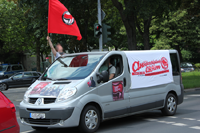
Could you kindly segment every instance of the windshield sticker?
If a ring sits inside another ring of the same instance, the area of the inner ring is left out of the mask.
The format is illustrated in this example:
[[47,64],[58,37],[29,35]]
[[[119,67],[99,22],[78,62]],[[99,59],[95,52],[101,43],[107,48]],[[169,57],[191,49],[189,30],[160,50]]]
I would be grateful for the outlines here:
[[125,100],[124,99],[124,94],[123,85],[123,81],[118,81],[116,82],[112,82],[113,97],[113,101]]
[[89,87],[96,87],[96,84],[93,78],[94,77],[90,77],[89,83],[88,81],[87,83]]
[[30,93],[30,95],[36,94],[40,94],[40,93],[44,87],[48,85],[48,84],[52,82],[42,82],[38,84],[37,84]]
[[62,89],[66,86],[64,85],[58,85],[48,86],[48,85],[41,91],[40,95],[45,96],[56,96],[57,97]]

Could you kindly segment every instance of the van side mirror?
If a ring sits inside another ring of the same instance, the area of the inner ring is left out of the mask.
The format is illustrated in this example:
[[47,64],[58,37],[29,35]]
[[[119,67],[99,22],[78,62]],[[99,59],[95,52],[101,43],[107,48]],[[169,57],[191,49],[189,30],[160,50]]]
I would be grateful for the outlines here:
[[104,70],[106,71],[102,71],[101,73],[97,73],[98,78],[97,82],[100,83],[101,81],[105,82],[109,81],[109,76],[108,71]]

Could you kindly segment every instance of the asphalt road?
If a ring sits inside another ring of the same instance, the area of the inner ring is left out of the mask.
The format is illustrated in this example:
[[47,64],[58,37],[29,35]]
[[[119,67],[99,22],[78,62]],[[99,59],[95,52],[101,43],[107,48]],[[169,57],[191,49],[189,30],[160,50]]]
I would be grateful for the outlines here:
[[[184,102],[180,105],[178,106],[177,113],[175,116],[171,117],[163,116],[159,110],[153,111],[148,112],[143,114],[130,116],[128,117],[106,121],[102,123],[101,124],[99,129],[96,133],[200,133],[200,90],[196,90],[198,91],[190,91],[185,93]],[[9,89],[8,91],[4,91],[4,94],[15,104],[17,112],[16,111],[18,121],[20,126],[20,132],[23,133],[53,133],[57,132],[62,133],[79,133],[79,132],[78,128],[76,128],[50,129],[41,132],[33,130],[31,127],[20,124],[18,108],[21,100],[22,102],[23,96],[27,88],[16,88],[14,89]]]

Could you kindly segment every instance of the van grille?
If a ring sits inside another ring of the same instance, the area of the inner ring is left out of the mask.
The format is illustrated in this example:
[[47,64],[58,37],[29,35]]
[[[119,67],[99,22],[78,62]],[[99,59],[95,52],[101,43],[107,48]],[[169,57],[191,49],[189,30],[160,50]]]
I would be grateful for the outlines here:
[[28,118],[24,118],[24,121],[27,123],[31,124],[44,125],[54,125],[60,122],[60,120],[58,119],[36,119]]
[[[56,98],[44,98],[44,104],[48,104],[53,103],[56,101]],[[29,103],[34,104],[36,103],[34,102],[36,102],[38,98],[29,98]]]
[[55,102],[56,98],[44,98],[44,104],[48,104],[53,103]]
[[36,98],[29,98],[29,103],[35,104],[36,100],[38,99]]

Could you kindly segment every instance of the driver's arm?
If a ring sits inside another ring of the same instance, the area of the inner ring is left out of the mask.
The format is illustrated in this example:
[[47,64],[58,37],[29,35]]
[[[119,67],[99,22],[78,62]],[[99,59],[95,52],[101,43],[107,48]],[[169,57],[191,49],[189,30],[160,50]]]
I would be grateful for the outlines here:
[[110,72],[109,80],[113,79],[115,75],[116,71],[116,68],[113,66],[111,67],[109,72]]
[[115,75],[116,74],[111,73],[109,77],[109,80],[113,79]]

